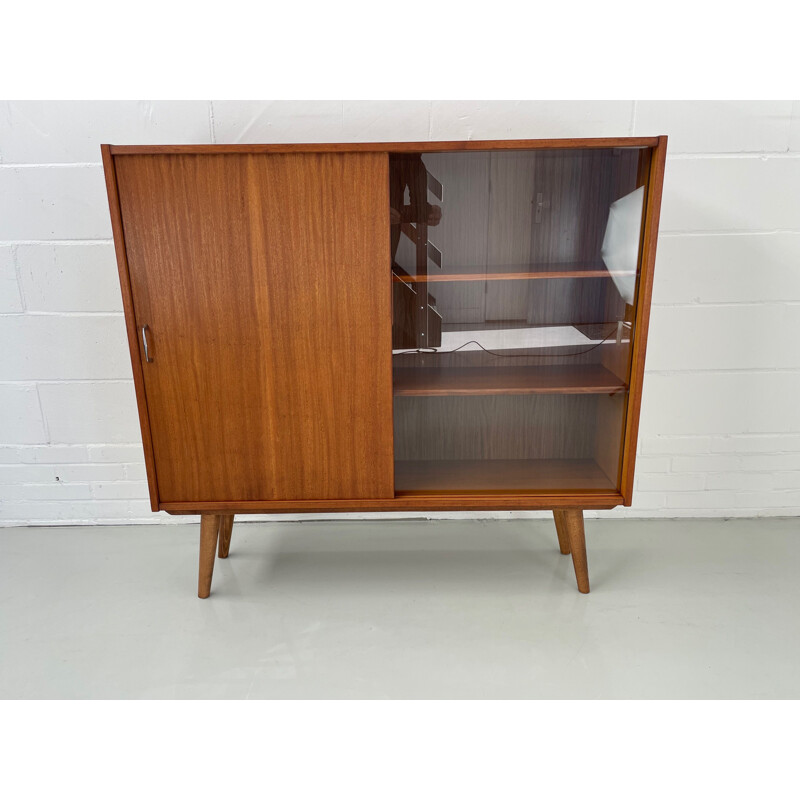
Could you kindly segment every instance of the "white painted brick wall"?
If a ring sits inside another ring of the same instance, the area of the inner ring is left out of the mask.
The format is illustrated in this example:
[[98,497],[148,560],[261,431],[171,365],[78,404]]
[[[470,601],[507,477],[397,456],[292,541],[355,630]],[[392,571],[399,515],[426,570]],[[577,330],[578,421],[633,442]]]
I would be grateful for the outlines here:
[[0,384],[0,440],[8,444],[26,445],[43,443],[49,440],[46,432],[35,385],[13,384]]
[[800,207],[800,159],[794,154],[783,153],[770,156],[730,155],[706,157],[695,154],[683,157],[675,155],[670,161],[665,177],[661,229],[662,233],[681,232],[769,232],[777,230],[797,230]]
[[0,525],[91,522],[184,521],[193,518],[151,515],[100,158],[100,143],[164,143],[424,140],[669,134],[670,142],[641,429],[634,507],[601,514],[642,517],[800,515],[800,101],[738,102],[364,102],[123,102],[0,102]]
[[42,383],[38,387],[42,411],[47,422],[50,441],[59,444],[74,444],[86,442],[119,442],[124,443],[141,441],[135,397],[132,381]]
[[[113,243],[104,241],[93,243],[30,244],[16,245],[16,265],[20,291],[25,295],[27,312],[123,312]],[[92,286],[92,292],[87,291],[87,286]]]
[[658,305],[681,306],[732,303],[748,308],[757,303],[765,303],[764,308],[773,308],[772,303],[800,302],[800,233],[780,232],[763,234],[678,235],[662,236],[658,246],[658,270],[653,301]]
[[6,380],[74,380],[131,378],[131,366],[127,350],[120,348],[120,343],[125,343],[125,323],[121,315],[52,314],[25,313],[0,315],[0,340],[4,343],[17,342],[20,346],[0,348],[0,372]]
[[9,245],[0,245],[0,313],[17,313],[23,311],[21,292],[18,284],[14,256],[14,248]]
[[110,238],[111,231],[102,165],[31,165],[17,166],[4,164],[0,172],[0,241],[96,240]]
[[747,102],[707,101],[660,102],[654,101],[641,101],[636,105],[635,130],[637,136],[660,135],[667,131],[670,138],[670,150],[674,153],[701,153],[705,155],[727,153],[778,153],[786,151],[792,120],[792,101]]
[[29,101],[25,102],[4,102],[0,111],[0,163],[15,164],[95,164],[100,162],[99,147],[104,143],[156,144],[168,142],[177,144],[208,143],[211,139],[211,105],[205,101],[105,102],[61,101]]

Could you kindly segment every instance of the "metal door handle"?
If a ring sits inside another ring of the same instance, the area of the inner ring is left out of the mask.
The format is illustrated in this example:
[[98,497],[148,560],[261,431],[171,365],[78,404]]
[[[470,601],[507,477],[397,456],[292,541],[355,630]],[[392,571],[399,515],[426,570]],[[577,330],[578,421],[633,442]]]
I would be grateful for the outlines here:
[[141,327],[141,332],[142,336],[145,361],[150,364],[153,360],[151,356],[150,358],[147,336],[147,332],[149,328],[148,324]]

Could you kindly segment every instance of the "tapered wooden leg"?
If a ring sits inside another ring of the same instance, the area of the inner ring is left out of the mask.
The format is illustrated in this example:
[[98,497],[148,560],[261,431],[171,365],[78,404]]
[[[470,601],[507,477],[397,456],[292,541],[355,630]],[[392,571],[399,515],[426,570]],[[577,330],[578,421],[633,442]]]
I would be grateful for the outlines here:
[[223,515],[219,517],[220,521],[219,533],[218,554],[218,558],[227,558],[229,554],[233,523],[234,521],[234,515]]
[[578,588],[581,593],[589,593],[590,589],[589,583],[587,558],[585,540],[583,513],[582,509],[564,509],[563,517],[569,542]]
[[554,509],[553,512],[558,539],[559,547],[561,553],[566,555],[570,554],[570,547],[569,540],[564,519],[564,510]]
[[201,517],[199,567],[198,598],[207,598],[210,592],[213,573],[218,535],[220,524],[220,519],[218,515],[204,514]]

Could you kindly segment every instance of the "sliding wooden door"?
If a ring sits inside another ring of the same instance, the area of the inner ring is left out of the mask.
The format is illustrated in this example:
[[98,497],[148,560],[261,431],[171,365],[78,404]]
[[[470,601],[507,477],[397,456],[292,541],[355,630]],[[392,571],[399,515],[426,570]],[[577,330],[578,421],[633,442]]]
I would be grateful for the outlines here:
[[160,503],[305,499],[392,498],[393,482],[388,158],[381,153],[123,155],[114,158]]

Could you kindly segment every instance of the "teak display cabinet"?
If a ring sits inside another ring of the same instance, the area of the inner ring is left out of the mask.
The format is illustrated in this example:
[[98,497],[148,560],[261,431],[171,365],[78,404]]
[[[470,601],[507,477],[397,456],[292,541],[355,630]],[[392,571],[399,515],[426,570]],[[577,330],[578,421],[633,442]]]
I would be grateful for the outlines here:
[[234,515],[244,513],[504,509],[553,509],[561,553],[572,554],[579,591],[589,591],[582,511],[630,504],[667,137],[649,138],[292,145],[109,146],[102,149],[152,509],[201,516],[199,596],[208,597],[215,557],[227,557]]

